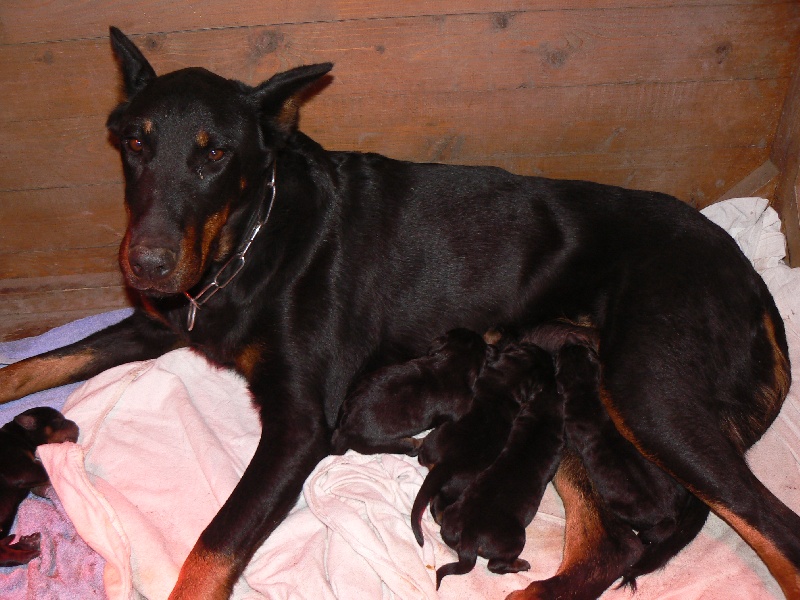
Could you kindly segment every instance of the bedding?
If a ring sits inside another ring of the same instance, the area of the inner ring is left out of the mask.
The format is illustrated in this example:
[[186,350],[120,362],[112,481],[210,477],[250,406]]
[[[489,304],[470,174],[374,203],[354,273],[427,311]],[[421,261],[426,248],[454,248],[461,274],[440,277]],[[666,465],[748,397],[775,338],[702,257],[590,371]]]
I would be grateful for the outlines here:
[[[29,497],[21,506],[14,532],[20,535],[43,531],[43,556],[22,567],[0,568],[0,587],[4,598],[95,598],[160,600],[168,596],[183,561],[197,537],[236,484],[258,442],[259,424],[243,379],[232,372],[214,367],[192,351],[183,348],[155,360],[118,366],[86,382],[33,395],[0,408],[2,423],[31,406],[46,405],[61,409],[82,428],[79,443],[42,446],[38,452],[54,483],[49,499]],[[351,452],[323,460],[310,476],[293,511],[257,553],[233,592],[236,600],[365,599],[504,598],[507,593],[553,574],[560,563],[564,520],[563,507],[551,484],[530,527],[523,557],[533,565],[528,573],[497,575],[488,572],[482,559],[469,575],[444,579],[440,591],[435,591],[435,569],[456,557],[442,542],[427,510],[423,520],[424,548],[417,546],[409,525],[410,507],[426,472],[413,458],[395,455],[364,456]],[[635,596],[627,589],[610,589],[601,598],[756,600],[782,597],[780,589],[752,550],[723,522],[712,515],[698,538],[662,570],[639,579]],[[800,381],[800,271],[784,265],[784,240],[777,215],[762,198],[740,198],[716,204],[702,211],[734,237],[770,287],[785,321],[795,382]],[[761,480],[793,510],[800,513],[800,385],[794,385],[776,422],[748,454],[749,463]],[[125,309],[79,321],[37,337],[0,345],[0,363],[6,364],[76,339],[126,316]]]

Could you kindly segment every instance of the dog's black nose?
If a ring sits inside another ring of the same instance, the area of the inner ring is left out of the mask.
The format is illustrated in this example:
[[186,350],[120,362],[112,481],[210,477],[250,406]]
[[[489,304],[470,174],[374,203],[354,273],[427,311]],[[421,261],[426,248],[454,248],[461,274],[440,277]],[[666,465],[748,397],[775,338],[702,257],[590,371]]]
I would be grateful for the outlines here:
[[169,249],[161,247],[150,247],[142,245],[138,245],[131,248],[129,252],[128,259],[131,269],[136,276],[140,278],[153,280],[162,278],[167,275],[174,269],[176,261],[175,253]]

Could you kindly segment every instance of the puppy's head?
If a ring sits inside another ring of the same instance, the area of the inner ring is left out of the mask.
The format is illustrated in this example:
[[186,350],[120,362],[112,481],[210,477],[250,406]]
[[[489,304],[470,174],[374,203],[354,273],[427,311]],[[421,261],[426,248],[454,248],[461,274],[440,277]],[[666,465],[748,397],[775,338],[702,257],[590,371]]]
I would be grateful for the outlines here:
[[23,429],[26,437],[36,446],[51,443],[59,443],[67,441],[77,442],[79,431],[77,424],[66,418],[57,410],[47,407],[39,407],[25,411],[14,418],[14,422]]
[[428,356],[434,357],[445,363],[447,367],[466,373],[468,382],[472,385],[477,377],[485,359],[487,344],[482,336],[475,332],[464,328],[458,328],[449,331],[444,335],[434,340],[428,350]]
[[262,182],[269,179],[275,153],[297,128],[297,95],[332,69],[332,64],[311,65],[280,73],[255,88],[217,75],[201,68],[185,68],[159,77],[134,43],[113,27],[110,40],[123,74],[125,98],[109,116],[107,126],[121,154],[125,183],[125,198],[129,221],[120,249],[120,265],[128,285],[149,295],[166,295],[184,292],[196,285],[211,262],[225,260],[237,250],[250,218],[268,192]]

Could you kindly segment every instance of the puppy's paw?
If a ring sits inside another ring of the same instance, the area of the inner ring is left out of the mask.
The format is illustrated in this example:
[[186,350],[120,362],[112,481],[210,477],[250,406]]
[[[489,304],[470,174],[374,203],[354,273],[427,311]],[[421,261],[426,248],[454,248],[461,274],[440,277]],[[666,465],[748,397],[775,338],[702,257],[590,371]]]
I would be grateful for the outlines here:
[[488,570],[494,573],[500,574],[521,572],[530,570],[531,567],[529,562],[523,559],[518,558],[510,562],[502,559],[489,559],[487,566]]
[[15,566],[26,564],[40,555],[40,546],[41,536],[38,532],[26,536],[22,536],[14,543],[12,543],[14,536],[10,535],[0,540],[0,567]]

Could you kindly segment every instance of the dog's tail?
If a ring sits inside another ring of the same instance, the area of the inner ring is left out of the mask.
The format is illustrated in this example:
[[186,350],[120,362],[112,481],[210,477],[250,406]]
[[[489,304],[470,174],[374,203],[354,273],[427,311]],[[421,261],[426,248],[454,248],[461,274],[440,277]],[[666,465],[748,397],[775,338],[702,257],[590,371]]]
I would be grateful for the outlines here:
[[431,501],[450,477],[450,470],[443,465],[439,465],[433,467],[426,477],[422,484],[413,504],[411,512],[411,527],[417,541],[420,546],[424,546],[424,541],[421,529],[421,524],[422,516],[426,508]]
[[458,561],[446,564],[436,570],[436,589],[439,589],[442,579],[448,575],[462,575],[468,573],[475,567],[477,559],[477,553],[476,544],[467,542],[462,538],[458,548]]

